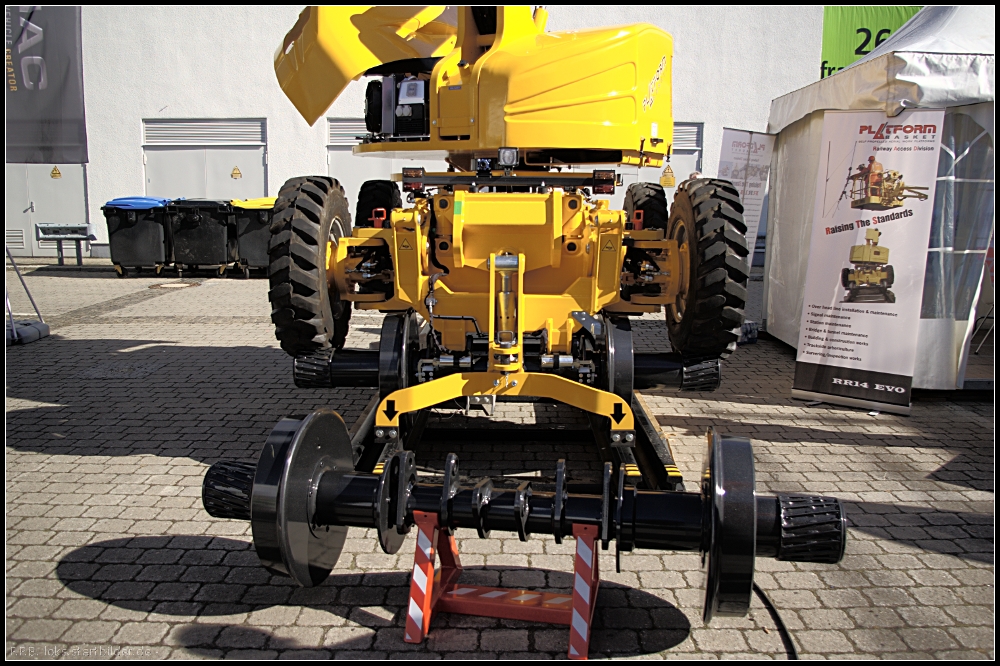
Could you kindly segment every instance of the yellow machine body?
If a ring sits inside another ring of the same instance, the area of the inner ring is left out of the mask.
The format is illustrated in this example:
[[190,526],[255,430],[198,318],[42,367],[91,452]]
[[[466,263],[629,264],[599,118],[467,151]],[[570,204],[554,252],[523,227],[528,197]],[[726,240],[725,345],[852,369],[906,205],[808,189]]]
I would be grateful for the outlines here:
[[[605,201],[588,202],[583,196],[555,189],[547,193],[476,193],[460,190],[417,200],[413,208],[392,210],[386,228],[355,228],[352,236],[328,245],[328,274],[344,300],[353,301],[355,308],[395,312],[413,309],[440,334],[441,348],[462,354],[468,333],[489,333],[489,372],[452,375],[394,392],[382,401],[400,413],[419,410],[456,397],[479,395],[513,395],[549,397],[604,416],[620,411],[625,416],[611,425],[613,430],[633,430],[632,408],[612,393],[552,375],[523,372],[523,335],[544,332],[548,354],[570,354],[573,336],[583,326],[574,313],[597,314],[602,310],[625,314],[653,312],[676,298],[682,264],[677,241],[664,239],[663,230],[627,231],[624,211],[609,210]],[[655,258],[660,269],[648,281],[659,285],[659,295],[632,296],[631,302],[621,300],[622,271],[626,238]],[[376,279],[393,281],[392,294],[362,293],[365,272],[360,266],[368,250],[384,248],[392,257],[392,275],[379,274]],[[377,425],[394,427],[399,417],[387,418],[384,404],[378,412]],[[429,238],[432,206],[436,228],[434,248]]]
[[880,265],[885,265],[889,263],[889,249],[878,245],[881,235],[881,231],[875,228],[868,228],[865,234],[865,244],[852,246],[850,252],[850,262],[854,264],[859,264],[868,267]]
[[[470,168],[467,158],[495,154],[500,146],[517,146],[528,163],[584,162],[660,166],[672,143],[671,87],[672,37],[654,25],[640,24],[580,31],[545,32],[546,10],[521,7],[498,7],[496,34],[479,35],[470,7],[307,7],[275,56],[275,70],[283,91],[308,122],[314,123],[349,84],[381,64],[417,58],[438,58],[429,79],[430,135],[426,140],[365,142],[355,148],[355,153],[410,157],[447,155],[462,168]],[[585,159],[559,159],[534,153],[555,150],[589,151]]]
[[[414,207],[385,210],[385,221],[371,227],[355,226],[350,237],[328,242],[327,283],[356,308],[393,312],[415,311],[439,333],[440,347],[458,357],[467,347],[467,335],[488,335],[489,359],[487,372],[462,372],[428,380],[389,394],[378,411],[377,424],[392,428],[401,414],[465,395],[532,395],[556,399],[613,419],[612,430],[633,429],[631,406],[615,394],[590,385],[582,369],[579,383],[554,374],[525,372],[523,348],[526,333],[543,339],[546,354],[569,354],[585,319],[604,312],[622,315],[655,312],[678,296],[686,251],[659,229],[635,230],[626,215],[577,186],[560,187],[558,169],[575,164],[663,165],[672,145],[672,37],[653,25],[639,24],[579,31],[546,32],[547,11],[525,7],[497,7],[495,32],[482,35],[472,7],[337,7],[307,7],[275,55],[275,70],[282,90],[309,123],[315,123],[351,82],[366,76],[400,76],[425,82],[426,132],[416,137],[373,131],[354,150],[357,155],[447,159],[459,176],[477,175],[480,159],[497,157],[499,148],[517,148],[520,166],[491,173],[506,178],[546,173],[544,187],[507,187],[480,192],[475,185],[439,188],[430,195],[415,187]],[[643,251],[651,268],[641,274],[622,270],[628,244]],[[639,280],[644,288],[622,300],[622,288]],[[384,259],[374,270],[373,251]]]
[[[624,211],[608,210],[606,200],[589,203],[581,196],[556,189],[546,194],[471,193],[463,190],[419,200],[411,209],[397,209],[391,213],[391,229],[355,228],[353,236],[330,246],[329,269],[343,299],[354,301],[357,308],[399,311],[412,308],[439,330],[445,349],[464,350],[467,334],[490,331],[490,340],[495,339],[502,279],[495,256],[520,257],[511,281],[516,335],[547,331],[548,353],[568,353],[572,334],[581,328],[572,315],[573,311],[594,315],[603,309],[635,314],[655,311],[676,297],[675,275],[681,270],[677,241],[664,240],[662,230],[626,231]],[[634,296],[630,303],[619,299],[626,237],[660,258],[661,270],[649,280],[660,284],[659,296]],[[362,249],[385,245],[394,259],[394,293],[390,299],[381,294],[359,293]],[[430,206],[434,206],[437,227],[436,247],[429,248]],[[433,278],[434,316],[466,318],[432,318],[427,304]]]
[[889,273],[881,267],[858,266],[848,272],[848,280],[855,283],[860,286],[879,285],[881,282],[889,279]]
[[870,286],[890,284],[893,278],[889,265],[889,248],[878,245],[881,235],[881,231],[872,227],[865,231],[865,245],[856,245],[851,247],[849,260],[855,266],[850,269],[845,269],[846,273],[845,279],[848,284],[852,282],[859,286]]
[[866,244],[867,245],[860,245],[852,246],[850,252],[850,263],[857,264],[884,265],[889,263],[889,249],[882,246]]

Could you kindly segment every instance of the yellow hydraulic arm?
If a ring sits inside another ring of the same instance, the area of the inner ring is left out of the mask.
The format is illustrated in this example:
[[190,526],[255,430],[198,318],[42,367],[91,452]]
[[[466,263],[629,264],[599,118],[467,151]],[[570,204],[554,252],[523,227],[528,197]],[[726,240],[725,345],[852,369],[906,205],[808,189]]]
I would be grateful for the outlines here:
[[408,59],[438,57],[451,52],[456,44],[457,26],[456,12],[444,6],[311,6],[304,9],[295,25],[285,37],[274,58],[275,71],[281,88],[310,125],[314,124],[350,83],[372,68],[385,63]]

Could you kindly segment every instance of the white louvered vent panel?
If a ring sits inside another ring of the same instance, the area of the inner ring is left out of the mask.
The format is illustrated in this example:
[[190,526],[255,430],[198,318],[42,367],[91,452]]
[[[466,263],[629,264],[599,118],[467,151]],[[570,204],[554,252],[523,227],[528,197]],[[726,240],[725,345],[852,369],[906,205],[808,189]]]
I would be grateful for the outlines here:
[[357,145],[361,141],[357,138],[368,133],[366,128],[364,119],[348,118],[344,119],[332,118],[328,118],[328,146],[350,146]]
[[24,249],[25,245],[24,235],[24,231],[19,229],[13,230],[9,229],[5,229],[5,244],[12,249]]
[[674,127],[673,144],[673,150],[700,150],[703,146],[703,123],[675,123]]
[[266,143],[265,120],[144,120],[144,144],[149,145],[262,145]]

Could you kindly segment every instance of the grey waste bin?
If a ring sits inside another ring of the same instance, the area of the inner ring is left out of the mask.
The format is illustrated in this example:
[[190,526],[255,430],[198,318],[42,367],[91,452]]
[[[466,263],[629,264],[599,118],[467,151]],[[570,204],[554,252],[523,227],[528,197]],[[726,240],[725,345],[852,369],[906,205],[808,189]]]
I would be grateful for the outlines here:
[[173,243],[173,257],[178,276],[182,276],[184,270],[209,269],[222,276],[229,266],[238,261],[234,214],[229,201],[202,199],[178,199],[170,202],[167,207]]
[[231,200],[237,232],[238,260],[245,277],[249,278],[251,268],[267,268],[269,264],[268,247],[271,235],[270,228],[271,217],[276,197],[265,197],[247,200]]

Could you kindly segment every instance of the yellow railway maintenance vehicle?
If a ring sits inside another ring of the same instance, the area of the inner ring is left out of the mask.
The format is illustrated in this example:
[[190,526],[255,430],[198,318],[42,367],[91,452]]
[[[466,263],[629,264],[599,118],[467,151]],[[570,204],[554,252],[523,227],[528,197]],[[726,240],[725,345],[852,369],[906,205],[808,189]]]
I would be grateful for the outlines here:
[[[672,145],[671,82],[672,37],[654,25],[640,24],[580,31],[547,32],[545,10],[522,7],[335,7],[306,8],[275,54],[275,68],[282,90],[311,125],[352,81],[368,78],[364,113],[367,131],[355,154],[448,160],[448,172],[406,168],[392,180],[366,182],[357,193],[345,193],[337,180],[323,176],[295,177],[282,186],[274,208],[269,270],[272,317],[282,348],[294,358],[295,384],[310,387],[372,386],[380,392],[351,429],[330,409],[278,424],[257,463],[218,462],[205,477],[204,504],[212,515],[251,519],[257,551],[265,565],[307,586],[321,583],[338,558],[348,526],[375,527],[384,551],[395,552],[415,524],[425,560],[442,535],[457,526],[510,531],[600,540],[603,546],[702,550],[710,563],[705,615],[743,615],[749,606],[755,556],[836,563],[843,553],[845,533],[841,505],[831,498],[756,497],[750,441],[710,434],[702,492],[686,494],[668,446],[634,389],[656,387],[712,391],[720,382],[720,359],[734,352],[744,317],[749,254],[738,193],[727,180],[698,179],[681,182],[670,206],[659,184],[630,184],[622,211],[611,209],[606,198],[620,183],[616,166],[663,166]],[[496,400],[549,399],[588,412],[593,440],[606,462],[593,487],[568,489],[562,463],[553,484],[504,490],[483,479],[473,489],[460,487],[456,457],[449,456],[441,484],[417,482],[413,450],[425,430],[427,409],[455,402],[491,413]],[[461,605],[441,572],[434,597],[415,569],[407,640],[422,640],[434,609],[523,617],[523,609]],[[663,311],[673,353],[634,354],[629,317]],[[378,351],[343,349],[352,309],[385,312]],[[578,622],[555,608],[552,621]],[[570,656],[583,656],[571,632]]]
[[848,291],[844,302],[854,302],[860,299],[867,301],[876,300],[892,303],[896,300],[895,295],[890,289],[894,282],[894,269],[889,263],[889,248],[879,245],[882,232],[877,229],[867,229],[865,236],[865,244],[851,246],[849,259],[854,268],[843,268],[841,275],[842,287]]

